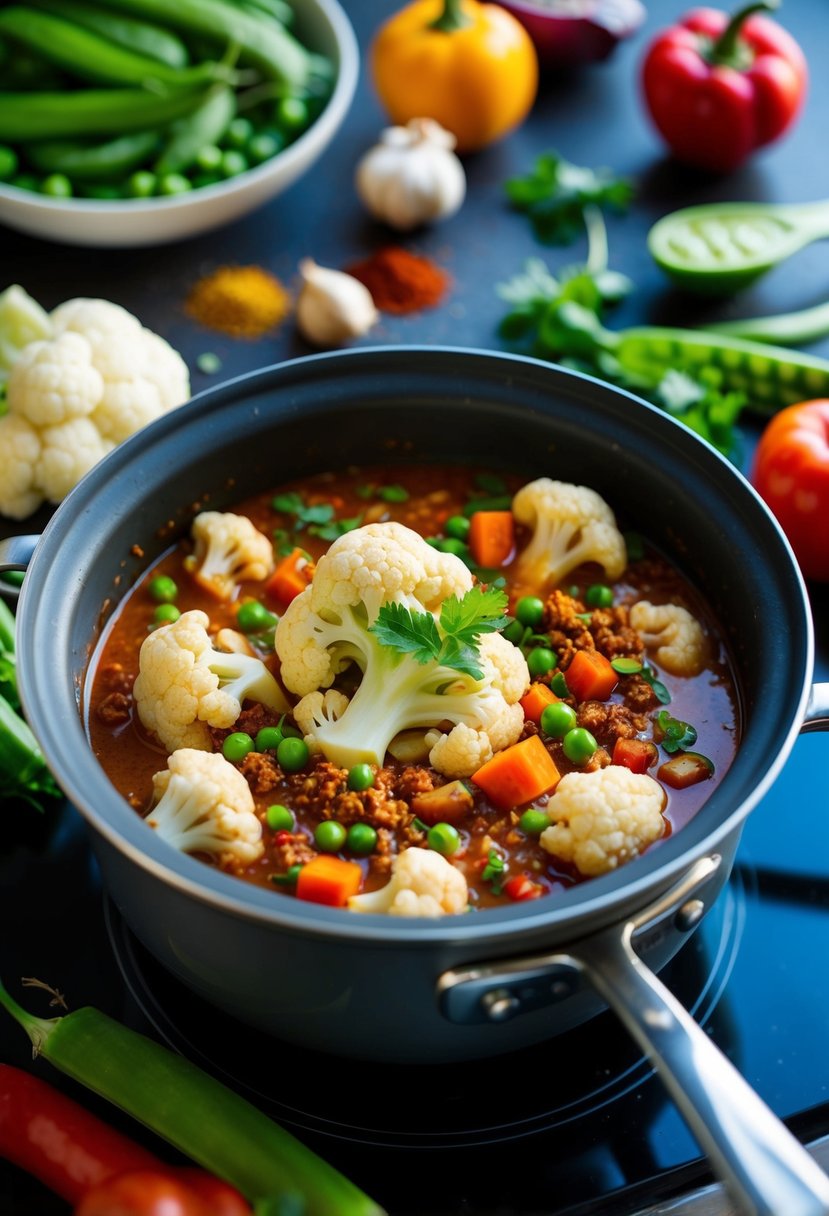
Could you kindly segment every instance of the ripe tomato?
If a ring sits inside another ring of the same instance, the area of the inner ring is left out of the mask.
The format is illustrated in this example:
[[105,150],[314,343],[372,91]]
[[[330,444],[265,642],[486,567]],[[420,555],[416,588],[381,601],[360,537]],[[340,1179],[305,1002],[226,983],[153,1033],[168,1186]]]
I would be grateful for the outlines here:
[[792,546],[804,576],[815,581],[829,581],[829,400],[817,399],[789,406],[773,417],[761,435],[753,463],[751,481],[776,517]]

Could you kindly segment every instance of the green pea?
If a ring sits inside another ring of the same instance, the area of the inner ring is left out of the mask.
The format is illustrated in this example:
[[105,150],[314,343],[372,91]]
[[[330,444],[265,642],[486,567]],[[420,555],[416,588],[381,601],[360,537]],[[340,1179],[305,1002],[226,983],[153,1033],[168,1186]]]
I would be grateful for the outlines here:
[[562,738],[575,727],[577,719],[576,713],[571,706],[563,702],[558,702],[546,706],[541,715],[540,723],[543,733],[554,738]]
[[223,141],[228,148],[243,149],[251,138],[255,130],[249,119],[242,117],[237,117],[230,122],[226,131]]
[[208,144],[199,149],[196,155],[195,164],[199,169],[205,172],[214,172],[220,170],[222,162],[223,153],[221,148],[213,144]]
[[274,874],[269,876],[270,881],[278,886],[292,887],[296,885],[302,867],[299,863],[290,867],[284,873]]
[[260,164],[270,159],[281,151],[284,146],[284,139],[277,133],[260,132],[252,137],[245,148],[249,159],[254,164]]
[[525,626],[536,628],[541,625],[544,617],[544,603],[540,598],[533,596],[525,596],[518,601],[515,610],[515,615],[518,621]]
[[222,174],[226,178],[236,176],[246,171],[249,167],[247,159],[241,151],[234,149],[229,149],[223,153],[220,169]]
[[511,620],[502,632],[502,636],[515,645],[519,646],[523,640],[525,632],[525,627],[517,620]]
[[519,822],[519,827],[527,836],[539,836],[550,824],[550,820],[546,813],[542,811],[534,809],[529,809],[521,815]]
[[0,180],[7,181],[12,178],[16,174],[18,167],[18,157],[14,150],[4,145],[0,145]]
[[562,743],[564,753],[571,762],[578,764],[586,763],[594,754],[598,748],[598,744],[594,736],[584,728],[577,727],[567,732]]
[[126,191],[129,196],[135,198],[147,198],[155,195],[158,185],[158,177],[149,170],[140,170],[133,173],[127,180]]
[[249,600],[242,603],[237,610],[237,624],[240,630],[246,633],[257,633],[271,628],[276,624],[277,618],[260,602],[256,600]]
[[409,492],[402,486],[398,484],[391,484],[378,487],[377,492],[377,497],[383,501],[391,503],[399,503],[408,501],[409,497]]
[[373,769],[369,763],[359,763],[350,769],[347,776],[347,785],[350,790],[357,791],[363,791],[373,787],[375,778]]
[[153,620],[158,625],[168,624],[178,620],[181,614],[179,609],[173,604],[167,603],[157,606],[153,613]]
[[324,820],[317,825],[314,834],[315,842],[320,851],[328,853],[337,853],[345,843],[347,836],[346,828],[336,820]]
[[555,673],[550,682],[550,688],[558,697],[566,698],[572,696],[568,687],[563,673],[559,671]]
[[250,735],[244,732],[233,732],[225,738],[222,749],[222,753],[225,759],[232,763],[239,763],[250,753],[254,750],[254,740]]
[[44,195],[56,198],[70,198],[73,194],[73,187],[71,182],[68,177],[63,174],[55,173],[46,177],[41,184],[41,189]]
[[158,575],[151,579],[147,589],[149,594],[152,599],[159,603],[172,603],[177,599],[178,593],[178,588],[176,583],[170,576],[162,575]]
[[585,603],[592,607],[609,608],[613,603],[614,597],[612,589],[608,586],[601,584],[593,584],[587,588],[585,595]]
[[285,737],[280,729],[274,726],[268,726],[259,730],[255,738],[255,751],[260,752],[271,751],[276,752],[279,745]]
[[450,856],[457,852],[460,847],[461,839],[459,832],[452,824],[441,822],[430,828],[427,837],[428,846],[435,851],[445,856]]
[[181,194],[188,193],[192,188],[192,184],[184,175],[176,173],[170,173],[162,176],[159,181],[158,191],[161,196],[177,196]]
[[454,515],[447,520],[444,526],[444,530],[447,536],[465,541],[469,534],[471,523],[469,519],[462,515]]
[[286,737],[279,744],[277,748],[277,761],[285,772],[296,772],[305,767],[309,758],[309,749],[302,738]]
[[275,832],[285,831],[292,832],[295,826],[295,819],[293,813],[285,806],[281,804],[275,804],[268,807],[266,811],[266,821],[269,828]]
[[463,558],[469,554],[469,548],[464,542],[457,538],[451,537],[446,537],[439,542],[439,548],[441,552],[452,554],[458,557]]
[[370,825],[365,823],[355,823],[348,830],[346,838],[346,846],[349,851],[359,856],[369,855],[375,848],[378,837],[377,831]]
[[294,97],[287,97],[280,100],[275,107],[274,117],[277,124],[281,129],[292,133],[297,132],[307,126],[309,117],[308,108],[304,100]]
[[530,651],[527,657],[527,663],[531,676],[543,676],[556,667],[558,662],[557,657],[551,649],[544,647],[538,647]]

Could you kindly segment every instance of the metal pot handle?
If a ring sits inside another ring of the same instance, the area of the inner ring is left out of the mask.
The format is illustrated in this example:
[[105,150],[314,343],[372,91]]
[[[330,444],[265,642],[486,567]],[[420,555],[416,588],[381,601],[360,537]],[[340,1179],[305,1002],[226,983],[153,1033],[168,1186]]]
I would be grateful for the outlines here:
[[804,719],[801,729],[801,733],[829,730],[829,683],[820,683],[812,686],[811,692]]
[[[9,572],[25,572],[31,559],[36,545],[40,538],[39,535],[21,535],[0,539],[0,575]],[[0,579],[0,596],[10,601],[16,600],[19,594],[19,586]]]
[[673,928],[688,932],[703,915],[705,886],[715,880],[721,859],[717,856],[700,859],[679,883],[640,914],[576,944],[566,952],[528,958],[476,963],[443,974],[438,985],[438,999],[445,1017],[457,1022],[501,1020],[527,1009],[573,993],[580,977],[589,983],[610,1006],[656,1068],[671,1097],[721,1179],[725,1182],[739,1211],[747,1216],[827,1216],[829,1212],[829,1178],[660,980],[642,961],[633,946],[638,933],[647,938]]

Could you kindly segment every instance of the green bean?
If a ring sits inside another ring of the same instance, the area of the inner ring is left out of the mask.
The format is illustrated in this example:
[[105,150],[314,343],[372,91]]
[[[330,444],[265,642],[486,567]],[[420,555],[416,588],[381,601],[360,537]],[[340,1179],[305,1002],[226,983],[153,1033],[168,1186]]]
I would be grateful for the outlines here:
[[143,85],[149,81],[173,87],[191,87],[217,78],[228,69],[218,63],[204,63],[192,67],[174,68],[119,46],[89,30],[46,12],[17,5],[0,10],[0,33],[7,35],[54,64],[81,78],[114,85]]
[[161,136],[155,131],[143,131],[120,136],[101,145],[69,140],[42,141],[31,144],[26,151],[27,158],[37,170],[46,173],[60,173],[78,181],[102,181],[120,178],[148,160],[158,148]]
[[309,1216],[384,1216],[381,1208],[349,1180],[249,1102],[198,1067],[161,1044],[130,1029],[92,1007],[82,1007],[65,1016],[47,1020],[35,1017],[22,1008],[0,984],[0,1003],[30,1036],[35,1051],[68,1076],[118,1106],[210,1171],[230,1183],[252,1202],[287,1194],[306,1201],[302,1210]]
[[182,40],[170,31],[159,26],[103,10],[85,0],[30,0],[30,7],[40,8],[74,22],[127,49],[143,54],[172,68],[186,67],[190,59],[187,48]]
[[0,142],[21,141],[70,137],[127,133],[165,125],[191,112],[204,96],[204,90],[178,90],[168,96],[162,96],[140,89],[80,89],[66,92],[0,93]]
[[208,92],[199,106],[188,115],[177,122],[154,167],[158,174],[180,173],[192,166],[202,148],[218,144],[235,115],[235,95],[233,90],[225,85],[214,85]]
[[224,0],[161,0],[99,0],[104,7],[130,13],[151,20],[158,20],[183,32],[205,35],[222,45],[235,44],[240,48],[240,56],[255,65],[266,76],[301,89],[315,69],[314,58],[277,20],[267,24]]
[[765,343],[773,343],[784,346],[797,346],[815,341],[829,333],[829,303],[824,303],[808,309],[787,313],[727,322],[706,324],[707,330],[720,334]]
[[259,18],[274,19],[286,26],[290,25],[294,18],[293,8],[285,0],[231,0],[239,7],[252,14],[256,14]]
[[767,415],[786,405],[809,398],[829,396],[829,361],[773,345],[718,334],[710,331],[653,327],[637,327],[618,332],[611,350],[625,371],[635,376],[644,376],[652,383],[671,368],[686,372],[692,376],[709,367],[715,367],[722,375],[721,392],[739,391],[746,394],[749,408]]

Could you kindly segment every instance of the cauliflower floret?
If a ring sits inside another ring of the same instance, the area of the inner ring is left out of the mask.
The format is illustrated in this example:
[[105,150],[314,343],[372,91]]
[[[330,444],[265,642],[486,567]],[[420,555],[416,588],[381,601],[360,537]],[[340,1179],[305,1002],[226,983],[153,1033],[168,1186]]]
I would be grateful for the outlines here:
[[[0,466],[15,466],[15,490],[0,483],[0,510],[16,518],[25,518],[45,499],[58,503],[79,479],[117,443],[189,398],[190,386],[186,364],[164,339],[141,326],[140,322],[124,309],[106,300],[84,299],[69,300],[43,321],[33,300],[24,308],[9,295],[16,287],[0,294],[0,318],[10,311],[21,316],[12,323],[10,335],[0,336],[0,382],[5,376],[4,362],[10,366],[6,398],[10,414],[29,423],[50,453],[41,461],[20,458],[22,428],[6,426],[0,432]],[[31,477],[23,475],[22,464],[31,465]],[[32,338],[19,348],[21,338]]]
[[598,493],[586,487],[541,477],[519,489],[513,499],[512,510],[516,521],[534,529],[532,539],[519,556],[516,568],[516,578],[523,586],[538,591],[558,584],[577,566],[586,561],[596,562],[604,568],[606,576],[612,580],[621,576],[627,564],[627,554],[624,539],[617,527],[611,509]]
[[9,372],[24,348],[33,342],[50,337],[52,333],[52,321],[47,312],[19,285],[13,284],[0,293],[0,385],[6,382]]
[[293,717],[298,727],[302,731],[309,749],[313,751],[320,751],[314,732],[327,722],[333,722],[343,714],[349,703],[348,696],[334,689],[329,689],[324,692],[318,691],[307,694],[293,707]]
[[169,753],[181,748],[210,750],[209,726],[220,729],[230,728],[238,718],[245,698],[257,701],[277,713],[290,712],[290,705],[276,681],[260,659],[243,654],[221,653],[213,648],[207,630],[209,619],[203,611],[192,610],[182,614],[178,619],[151,632],[143,642],[139,655],[139,672],[134,685],[135,703],[139,718],[146,729],[156,735]]
[[634,773],[625,766],[612,765],[587,772],[572,772],[562,777],[545,808],[553,824],[541,833],[540,843],[546,851],[564,861],[573,863],[583,876],[594,876],[609,872],[631,860],[663,834],[665,825],[662,815],[665,799],[663,788],[650,775]]
[[441,854],[429,849],[411,847],[398,854],[393,863],[391,880],[385,886],[377,891],[351,897],[348,902],[349,910],[365,913],[380,913],[408,917],[437,917],[464,912],[468,905],[468,887],[464,875]]
[[187,853],[208,853],[215,856],[220,866],[248,865],[258,860],[264,852],[261,823],[256,814],[251,790],[245,777],[220,754],[186,748],[175,750],[169,758],[167,769],[153,775],[153,798],[155,804],[145,822],[173,847]]
[[35,470],[41,454],[42,446],[39,432],[26,419],[14,414],[0,415],[0,513],[14,519],[25,519],[44,502],[44,494],[36,487]]
[[705,666],[707,651],[706,638],[701,625],[689,611],[680,605],[668,604],[655,605],[647,601],[641,601],[632,606],[630,613],[630,625],[641,634],[646,647],[655,652],[655,657],[665,670],[675,675],[687,677],[698,675]]
[[523,727],[523,712],[517,703],[530,682],[524,655],[504,639],[490,636],[491,625],[481,625],[475,675],[450,655],[443,658],[411,654],[384,642],[376,631],[377,616],[384,605],[395,604],[430,627],[432,639],[442,642],[440,615],[447,601],[473,593],[471,573],[457,557],[434,550],[417,533],[394,522],[357,528],[337,540],[317,564],[313,582],[292,601],[277,625],[275,642],[284,684],[304,698],[332,685],[336,676],[351,662],[362,672],[362,681],[344,709],[317,698],[302,704],[300,714],[309,724],[307,743],[334,763],[346,768],[362,761],[382,765],[390,741],[403,731],[462,723],[480,738],[472,739],[464,732],[436,740],[433,763],[449,776],[468,776],[480,765],[480,758],[515,741]]
[[193,521],[191,532],[195,545],[195,552],[187,561],[187,567],[200,585],[220,599],[232,599],[241,580],[264,581],[274,568],[273,548],[270,539],[257,529],[248,517],[228,512],[209,511],[198,514]]

